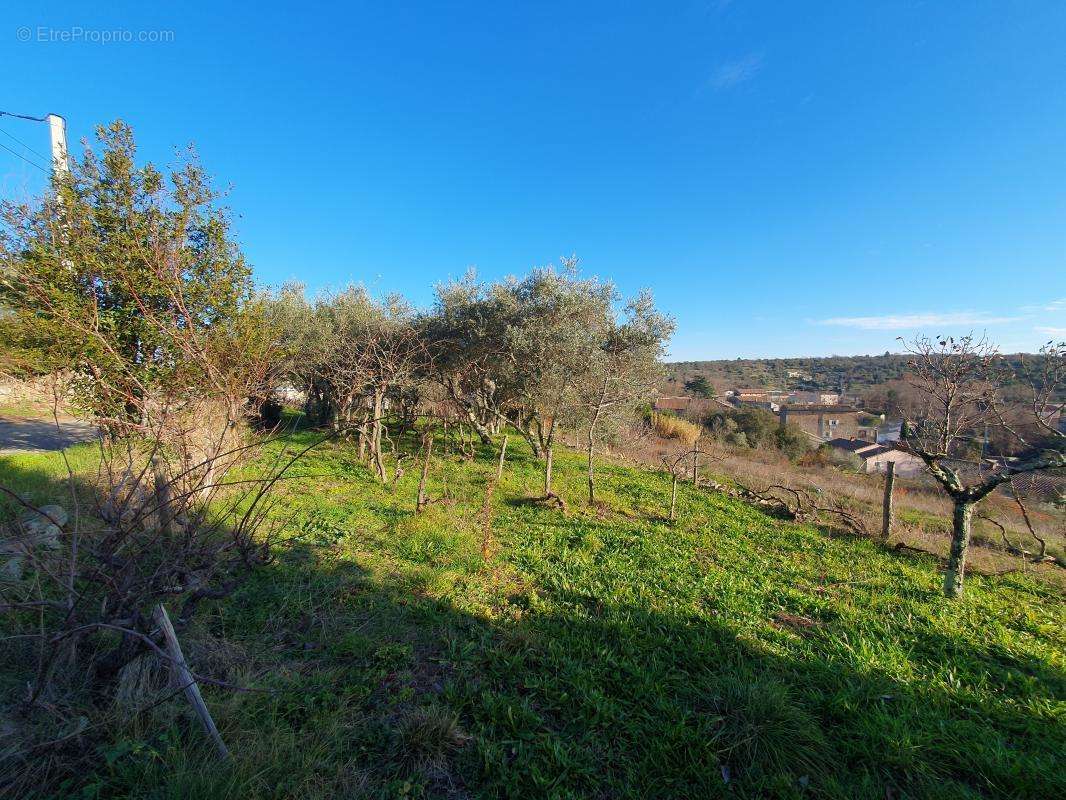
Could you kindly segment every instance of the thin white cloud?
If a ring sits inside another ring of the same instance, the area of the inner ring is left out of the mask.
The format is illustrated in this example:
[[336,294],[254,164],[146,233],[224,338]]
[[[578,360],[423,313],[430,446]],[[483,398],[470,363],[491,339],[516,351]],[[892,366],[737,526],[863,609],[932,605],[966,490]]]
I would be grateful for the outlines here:
[[1066,337],[1066,327],[1038,326],[1035,331],[1044,335],[1055,337]]
[[763,63],[763,56],[759,53],[751,53],[739,59],[723,63],[715,71],[710,79],[710,86],[717,91],[722,91],[730,89],[753,78],[761,70]]
[[983,312],[965,312],[931,313],[896,314],[860,317],[839,317],[817,320],[815,324],[832,326],[847,327],[868,330],[899,331],[938,327],[984,326],[1010,323],[1019,321],[1020,317],[993,316]]
[[1066,311],[1066,298],[1061,298],[1048,302],[1044,302],[1039,304],[1022,306],[1020,310],[1026,313],[1033,314],[1043,312],[1059,312]]

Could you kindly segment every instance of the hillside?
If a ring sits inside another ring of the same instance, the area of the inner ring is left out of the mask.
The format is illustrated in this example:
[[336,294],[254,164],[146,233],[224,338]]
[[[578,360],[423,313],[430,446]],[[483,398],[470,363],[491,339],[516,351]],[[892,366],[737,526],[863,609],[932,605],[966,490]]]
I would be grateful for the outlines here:
[[[743,359],[673,362],[667,364],[668,379],[677,386],[700,375],[704,376],[719,390],[741,387],[787,389],[815,389],[838,390],[843,387],[846,391],[859,393],[887,382],[901,379],[906,371],[908,355],[885,353],[880,355],[766,359]],[[1033,357],[1022,354],[1007,356],[1008,363],[1016,368]]]
[[[101,760],[69,777],[61,796],[240,798],[424,797],[751,797],[926,798],[1049,797],[1066,795],[1060,755],[1066,749],[1063,596],[1022,574],[972,578],[961,602],[944,600],[935,559],[886,550],[875,543],[780,521],[721,495],[682,489],[678,524],[662,521],[670,490],[665,476],[617,464],[601,463],[603,508],[585,506],[582,460],[571,452],[557,455],[557,488],[570,505],[567,513],[530,502],[541,468],[512,436],[504,477],[493,501],[493,550],[488,564],[481,558],[483,486],[494,459],[487,449],[475,461],[448,454],[431,475],[431,496],[452,498],[413,514],[418,470],[409,470],[393,490],[378,483],[345,445],[324,445],[300,464],[301,476],[285,482],[275,514],[292,536],[289,545],[234,596],[210,609],[182,638],[193,667],[218,679],[267,691],[237,692],[206,685],[203,690],[237,766],[204,768],[212,757],[197,727],[184,723],[184,705],[163,701],[121,728],[92,731]],[[0,457],[0,480],[41,500],[55,497],[58,456]],[[1,662],[6,705],[23,684],[8,649]],[[298,446],[311,436],[301,432],[276,445]]]

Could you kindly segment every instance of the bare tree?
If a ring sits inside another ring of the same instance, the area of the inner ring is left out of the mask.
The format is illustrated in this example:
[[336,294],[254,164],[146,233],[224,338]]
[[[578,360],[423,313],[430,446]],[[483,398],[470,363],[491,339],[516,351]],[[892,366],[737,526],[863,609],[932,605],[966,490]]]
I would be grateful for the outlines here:
[[[904,417],[905,443],[925,462],[930,472],[953,502],[952,537],[944,583],[944,595],[954,599],[962,594],[974,510],[986,496],[1018,475],[1066,466],[1065,437],[1049,420],[1048,407],[1062,396],[1066,374],[1066,345],[1050,343],[1041,350],[1041,370],[1015,374],[990,341],[970,335],[958,338],[944,337],[934,340],[921,336],[906,345],[910,358],[908,381],[918,396],[914,409]],[[1008,416],[1002,396],[1003,388],[1019,378],[1029,383],[1032,394],[1034,423],[1045,436],[1041,442],[1023,434]],[[1025,451],[1021,457],[967,460],[975,441],[986,441],[992,429],[1016,442]]]

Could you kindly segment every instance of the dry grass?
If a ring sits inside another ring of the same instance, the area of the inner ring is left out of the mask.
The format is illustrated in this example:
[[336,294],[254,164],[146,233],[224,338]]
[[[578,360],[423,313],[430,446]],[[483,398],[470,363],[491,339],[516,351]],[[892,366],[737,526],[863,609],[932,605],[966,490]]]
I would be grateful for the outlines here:
[[699,425],[677,417],[656,413],[652,413],[651,418],[651,427],[660,438],[676,440],[691,447],[699,437],[701,432]]

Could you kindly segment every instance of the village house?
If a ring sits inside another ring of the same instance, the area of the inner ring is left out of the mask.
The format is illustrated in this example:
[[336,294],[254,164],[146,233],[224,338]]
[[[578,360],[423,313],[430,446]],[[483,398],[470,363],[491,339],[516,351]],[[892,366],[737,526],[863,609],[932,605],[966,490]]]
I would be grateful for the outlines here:
[[780,408],[779,417],[782,427],[791,424],[813,437],[826,441],[836,438],[867,438],[873,442],[875,435],[868,426],[861,424],[861,420],[868,415],[852,407],[836,405],[822,405],[785,405]]
[[694,398],[687,396],[660,396],[654,400],[654,409],[658,411],[669,411],[679,413],[688,410],[690,404]]
[[792,392],[788,396],[788,402],[791,404],[804,405],[836,405],[840,403],[840,395],[835,392],[818,390],[814,391],[797,390]]
[[878,444],[887,444],[893,442],[898,442],[902,436],[902,421],[896,421],[894,422],[886,422],[877,427],[876,440]]
[[771,389],[767,390],[759,389],[736,389],[726,392],[726,396],[734,405],[759,408],[770,411],[777,412],[781,404],[787,397],[786,393]]
[[726,392],[726,395],[735,403],[764,403],[770,401],[769,391],[762,389],[734,389]]
[[687,396],[660,396],[654,402],[653,406],[656,411],[668,412],[694,420],[700,421],[714,411],[728,405],[720,400],[712,398],[703,398]]
[[852,454],[859,459],[864,473],[885,473],[889,462],[895,462],[895,473],[902,477],[913,477],[921,473],[925,468],[924,462],[916,455],[893,447],[877,444],[868,440],[837,438],[828,442],[829,446],[839,451]]

